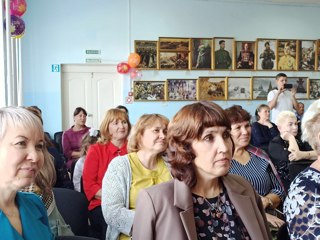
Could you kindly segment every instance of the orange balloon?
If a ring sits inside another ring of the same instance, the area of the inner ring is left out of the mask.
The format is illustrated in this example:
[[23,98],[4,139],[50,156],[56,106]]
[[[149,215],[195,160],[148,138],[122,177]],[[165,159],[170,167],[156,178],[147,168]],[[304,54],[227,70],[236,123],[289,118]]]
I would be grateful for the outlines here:
[[138,66],[140,62],[141,58],[139,54],[135,53],[131,53],[128,58],[128,63],[130,67],[134,68]]

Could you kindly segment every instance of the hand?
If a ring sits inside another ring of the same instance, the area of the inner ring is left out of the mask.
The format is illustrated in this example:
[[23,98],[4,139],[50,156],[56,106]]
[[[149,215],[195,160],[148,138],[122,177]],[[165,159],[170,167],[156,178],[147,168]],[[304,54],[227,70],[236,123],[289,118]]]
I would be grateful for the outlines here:
[[280,132],[280,136],[283,140],[288,141],[289,141],[290,138],[295,136],[292,135],[292,134],[286,131],[281,133]]
[[275,216],[272,215],[268,213],[266,213],[266,217],[268,222],[269,223],[274,227],[278,228],[282,226],[284,223],[284,221]]
[[297,92],[297,88],[293,88],[292,87],[291,92],[294,97]]
[[278,89],[278,93],[277,94],[278,96],[286,90],[284,87],[282,87]]
[[302,152],[298,150],[298,151],[291,149],[293,150],[287,149],[291,152],[288,157],[289,161],[295,161],[299,160],[303,158],[303,154]]
[[271,120],[267,119],[263,122],[263,125],[268,126],[266,127],[272,128],[273,126],[270,121]]
[[260,195],[262,203],[265,210],[268,206],[269,208],[270,203],[269,205],[269,201],[268,198],[261,196]]
[[100,189],[95,195],[96,200],[97,199],[101,199],[102,194],[102,190]]

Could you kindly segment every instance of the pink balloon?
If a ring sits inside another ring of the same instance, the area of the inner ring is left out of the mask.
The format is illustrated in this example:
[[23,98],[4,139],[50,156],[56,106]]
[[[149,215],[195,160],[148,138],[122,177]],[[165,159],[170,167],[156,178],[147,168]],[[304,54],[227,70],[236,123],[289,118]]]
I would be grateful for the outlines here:
[[125,74],[129,72],[130,68],[129,64],[128,64],[124,62],[120,62],[117,66],[117,69],[118,73],[123,74]]
[[25,0],[10,0],[10,14],[13,15],[21,17],[26,11],[27,5]]
[[141,71],[135,68],[131,68],[130,71],[130,76],[131,80],[140,80],[142,78],[142,74]]

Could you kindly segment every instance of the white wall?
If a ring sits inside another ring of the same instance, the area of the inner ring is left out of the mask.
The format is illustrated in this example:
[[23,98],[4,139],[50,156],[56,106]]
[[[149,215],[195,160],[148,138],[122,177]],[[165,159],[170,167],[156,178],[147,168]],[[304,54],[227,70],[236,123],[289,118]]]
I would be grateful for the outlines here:
[[[224,2],[223,1],[187,0],[56,0],[29,0],[27,12],[23,17],[26,23],[26,32],[23,39],[24,93],[25,105],[38,105],[43,111],[45,126],[46,130],[52,133],[61,130],[61,107],[60,74],[51,72],[51,65],[65,63],[85,63],[85,49],[100,49],[102,61],[106,63],[117,63],[126,60],[133,47],[134,40],[156,40],[160,37],[234,37],[238,40],[253,40],[257,38],[318,39],[319,8],[313,7],[292,7],[287,6]],[[162,71],[143,71],[143,80],[164,80],[168,78],[195,78],[199,76],[274,76],[278,72],[249,71]],[[130,119],[134,123],[141,114],[156,112],[161,113],[171,118],[180,107],[191,102],[138,102],[127,106],[130,112]],[[241,104],[253,114],[256,106],[263,101],[217,101],[223,108],[236,104]],[[312,78],[319,78],[319,72],[287,72],[287,76],[306,76]],[[126,95],[130,89],[129,81],[124,78],[125,84],[124,94]],[[308,107],[311,101],[304,101]]]

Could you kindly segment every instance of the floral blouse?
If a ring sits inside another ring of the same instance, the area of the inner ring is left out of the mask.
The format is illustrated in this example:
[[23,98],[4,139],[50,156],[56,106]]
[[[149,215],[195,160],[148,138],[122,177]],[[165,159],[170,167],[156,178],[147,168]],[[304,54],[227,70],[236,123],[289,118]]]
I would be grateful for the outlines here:
[[250,240],[250,237],[242,221],[237,213],[235,208],[231,202],[227,194],[225,189],[218,197],[207,199],[203,197],[193,194],[192,195],[194,207],[194,212],[197,234],[199,240],[204,239],[220,240],[225,239],[232,240],[241,239],[246,240]]
[[284,210],[289,231],[290,237],[292,239],[300,240],[319,239],[320,233],[320,172],[313,168],[309,167],[299,174],[291,184],[289,190],[288,195],[284,203]]

